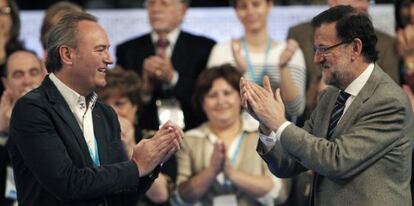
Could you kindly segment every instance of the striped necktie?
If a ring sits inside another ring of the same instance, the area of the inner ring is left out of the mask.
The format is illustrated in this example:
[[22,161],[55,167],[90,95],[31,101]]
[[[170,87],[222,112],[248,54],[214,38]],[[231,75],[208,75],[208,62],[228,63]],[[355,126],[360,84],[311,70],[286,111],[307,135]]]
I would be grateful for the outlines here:
[[335,106],[331,114],[330,119],[328,130],[327,140],[328,139],[330,139],[335,129],[335,128],[343,113],[345,108],[345,103],[350,95],[350,94],[347,93],[343,91],[340,91],[336,101]]

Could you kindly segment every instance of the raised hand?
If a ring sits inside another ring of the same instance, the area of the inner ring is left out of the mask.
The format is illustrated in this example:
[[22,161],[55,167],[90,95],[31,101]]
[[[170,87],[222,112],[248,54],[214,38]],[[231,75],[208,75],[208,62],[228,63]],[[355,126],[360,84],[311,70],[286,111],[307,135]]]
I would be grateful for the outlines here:
[[213,152],[210,159],[210,167],[214,172],[216,175],[222,171],[223,171],[224,166],[226,157],[226,151],[224,142],[220,140],[216,140],[218,141],[214,144],[214,147]]
[[0,104],[0,131],[3,132],[8,132],[9,128],[10,121],[12,110],[14,106],[15,101],[13,99],[12,95],[10,91],[6,89],[3,93],[1,97]]
[[298,47],[298,43],[294,40],[293,39],[289,39],[287,42],[286,48],[284,49],[279,58],[279,67],[281,68],[285,68]]
[[401,29],[396,32],[396,40],[397,50],[400,56],[404,58],[405,59],[409,58],[414,61],[414,26],[412,25],[408,25],[403,29]]
[[270,82],[268,76],[264,76],[263,82],[264,88],[256,84],[246,80],[242,80],[245,82],[242,85],[241,92],[243,104],[248,106],[249,110],[254,114],[253,117],[256,117],[259,122],[274,131],[278,129],[280,125],[286,121],[284,104],[280,95],[280,90],[278,88],[274,94],[270,86]]
[[120,116],[118,116],[119,124],[120,122],[121,132],[121,140],[124,146],[128,156],[130,158],[132,157],[133,149],[136,143],[135,138],[135,129],[132,122],[125,118]]
[[145,59],[144,62],[143,66],[145,74],[152,79],[158,80],[165,83],[170,83],[172,80],[174,73],[174,69],[171,60],[167,56],[163,55],[159,55],[155,56],[151,56]]
[[140,176],[144,176],[148,174],[158,165],[168,160],[174,152],[175,153],[179,148],[183,137],[183,131],[178,127],[169,122],[167,122],[155,134],[151,139],[145,139],[141,140],[138,144],[134,146],[132,157],[132,159],[138,166]]
[[231,47],[233,56],[236,64],[236,68],[242,73],[244,73],[247,69],[248,66],[247,65],[245,58],[242,56],[241,49],[240,41],[233,39],[231,42]]

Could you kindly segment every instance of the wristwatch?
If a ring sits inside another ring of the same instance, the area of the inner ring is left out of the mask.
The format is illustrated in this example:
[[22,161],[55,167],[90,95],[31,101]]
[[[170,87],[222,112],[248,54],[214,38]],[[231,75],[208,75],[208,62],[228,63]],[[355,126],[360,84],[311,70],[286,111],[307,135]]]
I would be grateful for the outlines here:
[[414,62],[404,62],[404,65],[405,73],[408,75],[414,72]]

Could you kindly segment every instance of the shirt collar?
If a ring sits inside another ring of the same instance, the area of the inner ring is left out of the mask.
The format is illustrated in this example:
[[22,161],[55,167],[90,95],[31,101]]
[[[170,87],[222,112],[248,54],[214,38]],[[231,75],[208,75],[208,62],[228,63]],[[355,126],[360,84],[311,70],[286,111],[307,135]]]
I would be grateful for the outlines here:
[[[167,34],[167,38],[170,44],[168,45],[171,47],[173,47],[175,44],[178,38],[180,32],[180,28],[178,27],[176,28]],[[159,37],[159,35],[154,31],[151,32],[151,37],[152,41],[154,44],[158,41]]]
[[368,80],[372,73],[374,68],[374,63],[370,63],[366,69],[354,80],[351,83],[345,90],[345,92],[346,92],[354,97],[358,95],[361,90]]
[[[89,95],[86,97],[82,96],[72,89],[66,85],[59,79],[58,79],[54,73],[51,73],[49,76],[50,79],[54,84],[62,95],[65,100],[68,104],[71,110],[74,111],[75,107],[76,109],[80,109],[82,110],[86,108],[86,105],[89,105],[89,109],[93,109],[96,103],[98,95],[94,92],[93,92]],[[88,104],[86,104],[86,101],[88,101]]]

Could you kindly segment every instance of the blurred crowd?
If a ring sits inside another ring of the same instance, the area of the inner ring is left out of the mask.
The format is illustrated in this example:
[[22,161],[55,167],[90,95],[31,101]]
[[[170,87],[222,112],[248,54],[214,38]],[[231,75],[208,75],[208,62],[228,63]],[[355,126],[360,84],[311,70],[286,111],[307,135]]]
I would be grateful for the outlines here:
[[[47,49],[49,30],[66,14],[89,8],[112,8],[145,7],[152,31],[115,46],[117,61],[113,70],[106,71],[107,85],[98,91],[99,100],[111,106],[118,116],[121,132],[122,141],[129,158],[136,143],[152,136],[160,126],[169,120],[181,126],[186,131],[181,150],[164,164],[160,174],[138,205],[217,205],[234,201],[239,205],[307,205],[313,173],[309,171],[291,179],[274,177],[256,150],[258,123],[241,108],[239,81],[242,76],[251,81],[261,84],[263,77],[268,75],[272,89],[280,88],[281,97],[286,107],[286,117],[301,127],[318,103],[320,94],[326,87],[320,68],[314,62],[313,29],[308,21],[290,28],[285,42],[270,38],[267,23],[278,19],[267,19],[274,4],[286,4],[287,1],[257,0],[219,0],[215,1],[161,0],[131,1],[74,1],[70,2],[7,0],[0,0],[0,69],[2,81],[0,107],[0,205],[5,206],[17,204],[12,172],[6,148],[11,112],[17,100],[31,90],[40,85],[47,72],[44,61],[48,53]],[[396,36],[377,31],[379,59],[376,63],[403,89],[414,105],[414,0],[395,0]],[[243,27],[243,35],[228,42],[216,42],[209,38],[184,31],[179,27],[191,6],[232,6],[238,19]],[[41,57],[26,48],[19,38],[20,28],[19,6],[24,9],[47,9],[40,30],[44,52]],[[373,3],[368,0],[328,0],[298,1],[288,3],[327,4],[331,7],[342,4],[350,5],[363,12],[369,13],[369,6]]]

